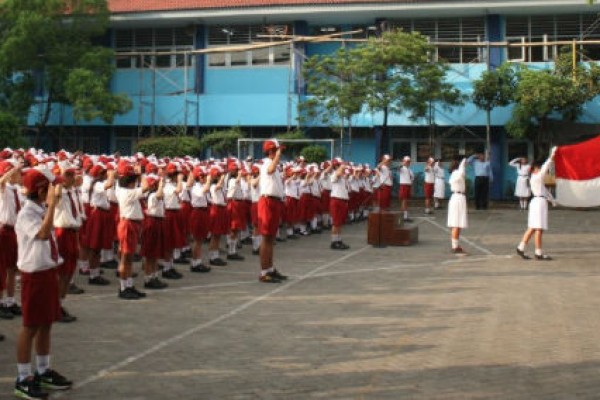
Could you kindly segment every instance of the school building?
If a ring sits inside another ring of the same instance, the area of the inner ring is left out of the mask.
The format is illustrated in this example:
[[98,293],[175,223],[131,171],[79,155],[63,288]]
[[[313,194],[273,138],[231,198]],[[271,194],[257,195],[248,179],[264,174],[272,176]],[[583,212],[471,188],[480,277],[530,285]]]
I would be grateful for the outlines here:
[[[111,14],[110,43],[117,53],[115,63],[117,70],[111,86],[114,91],[128,93],[134,105],[128,113],[117,117],[111,126],[98,121],[75,123],[68,107],[54,107],[50,125],[60,130],[60,145],[70,149],[81,148],[89,152],[135,151],[136,141],[153,133],[185,131],[199,135],[217,129],[239,126],[249,137],[258,138],[271,136],[297,126],[297,105],[305,96],[300,71],[306,57],[335,50],[343,41],[315,43],[302,41],[238,52],[223,52],[190,55],[189,51],[283,40],[272,35],[300,35],[309,36],[359,31],[342,38],[365,38],[383,27],[401,27],[407,31],[419,31],[435,42],[456,42],[455,46],[438,46],[435,56],[452,63],[447,79],[467,94],[472,93],[472,82],[484,71],[509,60],[527,63],[535,68],[549,68],[558,49],[557,45],[527,46],[528,43],[580,40],[600,40],[599,5],[588,5],[585,0],[487,0],[399,0],[109,0]],[[471,154],[485,146],[486,114],[470,103],[448,110],[437,106],[433,108],[434,133],[426,121],[410,121],[406,115],[391,115],[388,137],[381,137],[382,115],[364,113],[353,120],[353,135],[343,137],[344,156],[354,161],[373,163],[382,149],[395,157],[412,156],[419,181],[424,160],[431,154],[447,160],[456,154]],[[507,136],[503,127],[510,115],[509,108],[493,110],[491,145],[494,176],[492,198],[510,198],[515,174],[506,162],[517,156],[533,156],[533,145],[525,140],[514,140]],[[596,101],[586,106],[581,123],[600,124],[600,110]],[[334,137],[331,128],[308,123],[307,135],[317,138]],[[600,61],[600,46],[585,45],[585,52],[578,55],[584,61]],[[475,47],[464,45],[470,42],[504,42],[525,44],[517,47]],[[29,121],[33,126],[40,113],[33,109]]]

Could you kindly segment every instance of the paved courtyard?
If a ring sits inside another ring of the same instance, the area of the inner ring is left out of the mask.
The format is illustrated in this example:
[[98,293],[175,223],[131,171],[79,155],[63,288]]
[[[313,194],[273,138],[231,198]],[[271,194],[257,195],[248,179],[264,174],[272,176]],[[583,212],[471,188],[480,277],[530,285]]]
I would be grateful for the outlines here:
[[[126,302],[116,299],[117,284],[112,271],[106,271],[113,284],[106,288],[90,287],[80,279],[87,294],[69,297],[66,306],[80,320],[72,325],[55,325],[53,365],[77,383],[72,391],[53,396],[65,399],[436,399],[600,399],[600,211],[554,210],[550,214],[550,230],[545,237],[545,248],[555,262],[523,261],[514,252],[525,225],[526,215],[511,207],[469,213],[471,228],[465,231],[464,247],[471,255],[462,258],[450,254],[443,210],[431,218],[414,218],[420,229],[420,242],[417,246],[376,249],[366,244],[366,222],[346,227],[343,238],[353,247],[347,252],[331,252],[327,232],[276,245],[276,265],[291,278],[280,286],[257,282],[258,261],[245,246],[246,261],[215,269],[209,274],[185,274],[184,279],[171,283],[168,291],[150,292],[144,301]],[[0,331],[8,337],[0,346],[0,399],[11,398],[16,368],[14,362],[15,336],[21,320],[0,321]]]

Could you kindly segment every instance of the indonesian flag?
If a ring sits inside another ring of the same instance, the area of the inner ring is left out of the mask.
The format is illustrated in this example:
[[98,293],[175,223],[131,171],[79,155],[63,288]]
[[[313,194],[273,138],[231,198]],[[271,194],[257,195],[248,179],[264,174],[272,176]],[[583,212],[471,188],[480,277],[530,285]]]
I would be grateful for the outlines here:
[[600,206],[600,136],[593,139],[573,145],[558,147],[555,156],[555,165],[557,202],[562,205],[570,207],[591,207]]

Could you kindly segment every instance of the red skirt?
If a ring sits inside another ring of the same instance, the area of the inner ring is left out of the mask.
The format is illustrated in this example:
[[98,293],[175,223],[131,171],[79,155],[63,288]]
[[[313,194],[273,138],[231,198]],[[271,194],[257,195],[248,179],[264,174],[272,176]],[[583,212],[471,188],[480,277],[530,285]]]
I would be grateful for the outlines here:
[[110,212],[112,217],[113,225],[114,236],[114,240],[118,240],[117,229],[120,220],[119,207],[118,203],[111,202],[110,205]]
[[359,193],[357,192],[350,192],[349,195],[348,207],[349,211],[353,212],[357,210],[359,202],[359,198],[358,197]]
[[300,216],[300,222],[308,222],[312,219],[313,215],[312,202],[312,195],[306,193],[301,195],[299,202]]
[[240,200],[229,200],[227,207],[230,229],[238,231],[245,229],[247,224],[245,217],[245,202]]
[[320,197],[312,196],[311,198],[311,202],[312,214],[313,214],[311,219],[315,217],[317,214],[321,214],[322,213],[321,208],[321,201]]
[[270,197],[263,196],[259,199],[258,206],[258,234],[266,236],[275,236],[277,232],[280,222],[282,202],[278,199]]
[[187,238],[190,234],[189,227],[190,217],[191,219],[192,208],[191,203],[187,201],[182,201],[180,204],[179,216],[181,229],[185,242],[181,247],[187,246]]
[[87,233],[87,229],[88,219],[91,213],[91,208],[89,204],[90,203],[84,203],[83,207],[84,209],[85,218],[82,218],[82,222],[81,226],[79,230],[79,240],[80,246],[87,248],[89,248],[89,242]]
[[330,190],[323,190],[321,193],[321,200],[320,198],[321,204],[321,211],[324,215],[325,214],[329,213],[330,204],[331,192]]
[[12,268],[16,268],[18,255],[17,237],[13,227],[1,227],[0,232],[0,288],[3,287],[2,283],[6,270]]
[[164,225],[165,231],[164,233],[165,243],[166,241],[165,248],[171,250],[179,248],[185,247],[186,243],[186,238],[184,235],[181,224],[180,215],[180,210],[165,210]]
[[391,205],[391,193],[392,187],[387,185],[381,185],[379,189],[378,190],[378,195],[379,207],[382,209],[389,209]]
[[434,183],[424,183],[424,195],[426,199],[430,199],[433,198],[434,190]]
[[295,224],[300,221],[299,206],[299,200],[291,196],[287,196],[285,204],[285,213],[283,218],[283,222],[287,224]]
[[110,211],[96,208],[92,210],[86,225],[86,239],[88,247],[94,250],[112,249],[114,237],[113,227],[114,223]]
[[332,226],[339,227],[344,225],[346,221],[348,213],[348,201],[336,198],[331,198],[330,205],[330,213],[332,220]]
[[203,208],[193,208],[191,212],[189,227],[191,234],[196,241],[203,241],[208,236],[209,228],[209,211],[207,207]]
[[256,230],[258,227],[258,202],[252,202],[251,209],[251,219],[252,225]]
[[406,200],[410,199],[411,195],[411,193],[412,185],[402,184],[401,186],[400,184],[399,194],[399,198],[402,200]]
[[142,225],[141,256],[154,260],[162,258],[166,255],[165,247],[164,228],[164,218],[159,218],[150,216],[146,216]]
[[120,250],[122,254],[132,255],[136,253],[137,247],[140,240],[142,225],[142,221],[136,221],[128,219],[122,218],[118,225],[118,237]]
[[63,264],[58,267],[57,270],[59,275],[70,277],[74,274],[79,253],[78,230],[71,229],[55,228],[55,234],[59,253],[63,260]]
[[229,233],[229,225],[227,207],[225,206],[219,206],[214,204],[210,206],[209,216],[210,220],[209,229],[212,234],[216,236],[225,235]]
[[31,273],[21,272],[21,301],[23,324],[24,327],[48,326],[57,321],[62,317],[60,305],[58,279],[57,270],[54,268],[42,271]]

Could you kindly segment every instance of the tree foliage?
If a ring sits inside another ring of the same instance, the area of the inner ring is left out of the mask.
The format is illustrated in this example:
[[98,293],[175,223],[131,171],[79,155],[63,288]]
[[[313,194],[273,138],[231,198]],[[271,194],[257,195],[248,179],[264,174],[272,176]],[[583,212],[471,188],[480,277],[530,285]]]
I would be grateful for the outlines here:
[[554,70],[537,70],[522,68],[518,75],[518,81],[514,94],[515,105],[511,119],[506,127],[512,137],[527,137],[534,140],[539,154],[547,151],[551,143],[551,132],[548,128],[547,123],[550,119],[561,119],[567,121],[574,121],[580,116],[584,104],[600,94],[600,67],[595,64],[585,65],[581,64],[573,65],[571,54],[568,50],[562,51],[555,61]]
[[4,111],[0,111],[0,148],[11,147],[15,148],[20,147],[25,147],[25,141],[21,133],[21,124],[20,120],[10,113]]
[[[287,140],[305,140],[309,138],[300,130],[294,130],[288,132],[277,134],[276,133],[275,138],[283,142]],[[301,152],[303,148],[307,146],[307,142],[285,142],[286,151],[285,152],[287,156],[295,156]]]
[[203,136],[200,141],[203,148],[211,150],[211,154],[218,156],[227,156],[237,152],[237,140],[245,137],[245,135],[239,127],[233,127],[229,129],[214,131]]
[[304,157],[306,162],[311,163],[321,163],[329,158],[328,152],[326,148],[320,145],[310,145],[305,147],[301,150],[300,154]]
[[88,121],[97,117],[110,124],[115,115],[129,111],[132,102],[124,95],[111,93],[110,81],[114,72],[113,51],[97,44],[106,31],[108,24],[109,12],[106,0],[6,0],[0,3],[0,76],[3,95],[0,108],[14,112],[24,120],[34,101],[33,88],[47,99],[45,108],[37,123],[42,127],[47,124],[54,104],[72,105],[75,119]]
[[489,111],[497,107],[507,106],[514,100],[513,96],[517,83],[517,79],[518,73],[512,64],[506,63],[493,70],[485,71],[478,80],[473,81],[473,88],[472,101],[477,107],[483,110]]
[[182,157],[188,155],[197,157],[203,149],[202,144],[198,138],[191,136],[184,136],[179,135],[175,136],[170,136],[152,137],[142,140],[137,143],[136,150],[148,155],[154,154],[158,157]]

